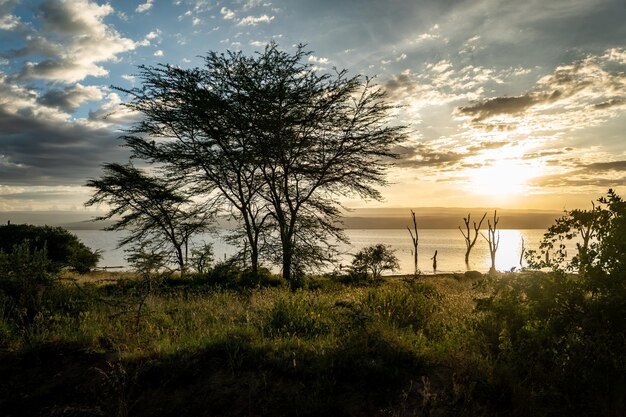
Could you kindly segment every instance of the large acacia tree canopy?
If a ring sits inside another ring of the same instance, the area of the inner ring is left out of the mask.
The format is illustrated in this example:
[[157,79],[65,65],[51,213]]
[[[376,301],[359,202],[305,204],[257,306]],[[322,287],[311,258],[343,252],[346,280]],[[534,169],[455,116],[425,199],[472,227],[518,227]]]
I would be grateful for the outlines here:
[[143,114],[144,118],[124,138],[134,157],[160,164],[175,178],[182,178],[200,194],[222,201],[224,209],[239,219],[253,254],[270,247],[282,253],[283,272],[288,276],[293,255],[319,254],[318,248],[329,236],[342,237],[336,225],[339,214],[338,196],[347,196],[381,199],[377,186],[385,185],[386,162],[395,157],[393,149],[405,139],[404,126],[392,125],[389,115],[393,107],[386,101],[384,92],[370,81],[359,76],[349,77],[345,71],[319,72],[307,62],[308,53],[301,46],[292,54],[281,50],[274,44],[269,44],[263,52],[248,57],[240,52],[208,53],[201,68],[185,69],[169,65],[141,66],[138,76],[142,81],[142,87],[124,91],[132,97],[127,107]]

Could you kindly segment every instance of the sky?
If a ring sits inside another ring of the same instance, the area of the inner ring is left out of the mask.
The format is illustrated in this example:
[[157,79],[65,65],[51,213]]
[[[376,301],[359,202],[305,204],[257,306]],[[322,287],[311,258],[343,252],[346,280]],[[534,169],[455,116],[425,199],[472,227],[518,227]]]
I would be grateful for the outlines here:
[[104,1],[82,0],[0,0],[0,211],[82,210],[92,191],[83,186],[88,179],[100,177],[102,163],[127,161],[128,151],[118,138],[123,130],[142,117],[122,107],[126,97],[113,87],[140,87],[136,66],[166,63],[188,68],[202,65],[201,56],[210,51],[240,50],[250,55],[272,41],[288,52],[301,42],[312,52],[308,61],[317,71],[330,71],[334,67],[374,78],[388,93],[388,101],[402,106],[393,117],[410,128],[400,159],[389,170],[390,185],[382,190],[384,202],[344,201],[350,207],[488,207],[543,209],[587,208],[611,187],[624,195],[626,180],[626,4],[625,0],[387,0],[243,0],[239,1],[177,0]]

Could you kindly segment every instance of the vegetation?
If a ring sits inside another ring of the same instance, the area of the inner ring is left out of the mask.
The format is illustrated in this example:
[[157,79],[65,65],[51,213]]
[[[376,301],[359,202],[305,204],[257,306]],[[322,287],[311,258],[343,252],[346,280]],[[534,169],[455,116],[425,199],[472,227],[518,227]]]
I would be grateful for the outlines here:
[[[357,283],[340,276],[307,276],[299,290],[289,289],[289,283],[267,271],[255,274],[237,262],[203,264],[207,272],[182,276],[159,272],[158,258],[138,258],[138,273],[113,276],[100,274],[78,275],[66,271],[52,276],[47,272],[45,252],[32,252],[24,245],[10,256],[3,254],[1,265],[0,338],[0,408],[6,416],[109,415],[241,415],[496,416],[622,416],[626,411],[623,394],[626,389],[625,313],[626,203],[612,191],[597,206],[606,221],[595,223],[583,273],[569,274],[570,265],[549,272],[527,271],[515,274],[490,274],[471,280],[463,275],[422,277],[418,280],[387,277]],[[363,251],[363,255],[374,253],[375,247]]]
[[207,53],[202,68],[184,69],[174,66],[140,67],[141,87],[123,91],[132,98],[127,107],[142,114],[144,118],[123,138],[132,151],[132,156],[157,165],[176,184],[183,183],[191,194],[238,221],[240,226],[230,239],[248,251],[251,271],[257,274],[262,259],[280,266],[284,280],[296,284],[305,270],[318,267],[332,258],[335,240],[345,240],[338,225],[340,207],[336,198],[346,196],[379,199],[381,194],[375,187],[386,183],[384,175],[387,160],[395,157],[394,146],[404,140],[404,127],[391,124],[388,116],[393,107],[386,103],[385,94],[368,79],[349,77],[345,71],[319,73],[307,59],[310,54],[301,46],[292,54],[280,50],[276,44],[271,44],[254,57],[232,52],[225,54]]
[[[7,256],[15,251],[20,253],[39,254],[45,253],[46,259],[45,267],[46,271],[52,273],[67,268],[84,273],[95,267],[100,258],[100,254],[89,249],[74,235],[61,227],[39,226],[24,224],[9,224],[0,227],[0,251]],[[15,249],[21,244],[21,248]]]
[[178,190],[178,185],[156,176],[150,176],[130,164],[125,165],[113,163],[104,165],[104,174],[100,179],[88,181],[86,185],[97,190],[86,205],[107,204],[110,208],[107,214],[95,220],[115,219],[115,222],[106,230],[125,230],[130,233],[119,242],[119,246],[130,245],[130,258],[142,257],[145,253],[150,252],[164,259],[163,264],[170,263],[172,259],[183,275],[187,267],[189,242],[193,235],[207,230],[210,224],[211,212],[204,207],[194,206],[189,196]]

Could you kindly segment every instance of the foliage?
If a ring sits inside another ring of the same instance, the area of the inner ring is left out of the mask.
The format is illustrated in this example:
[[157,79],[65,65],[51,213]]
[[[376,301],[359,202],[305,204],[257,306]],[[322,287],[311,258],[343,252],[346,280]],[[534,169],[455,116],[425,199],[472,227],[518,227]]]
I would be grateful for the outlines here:
[[[105,203],[111,208],[107,214],[95,220],[117,219],[107,230],[126,230],[130,233],[119,242],[119,246],[132,244],[152,247],[150,251],[154,252],[158,251],[168,256],[172,255],[182,274],[186,267],[188,246],[191,236],[207,229],[210,216],[202,207],[194,207],[187,196],[180,191],[179,185],[155,176],[151,176],[130,164],[125,165],[114,163],[104,164],[104,174],[101,178],[87,181],[87,186],[94,188],[96,192],[85,205],[92,205]],[[171,251],[164,251],[167,247]]]
[[48,260],[46,267],[49,272],[56,272],[64,268],[69,268],[81,273],[84,273],[95,267],[100,257],[99,253],[90,249],[81,242],[75,235],[60,227],[40,226],[21,224],[17,225],[9,224],[0,227],[0,251],[7,253],[12,252],[16,246],[26,245],[31,253],[45,253]]
[[45,245],[42,250],[32,249],[27,241],[15,246],[12,251],[8,253],[0,252],[0,303],[5,303],[5,313],[8,317],[30,323],[42,308],[45,291],[54,283],[55,275],[50,272],[51,268]]
[[[545,247],[554,242],[570,239],[583,228],[594,239],[580,245],[578,257],[574,264],[566,264],[561,268],[564,256],[551,265],[555,271],[545,274],[536,272],[522,275],[509,275],[494,281],[492,296],[479,305],[486,315],[481,328],[486,337],[492,352],[506,372],[512,372],[517,381],[526,381],[522,391],[545,404],[565,400],[570,412],[583,410],[604,415],[621,413],[625,410],[620,395],[626,388],[626,353],[624,349],[626,337],[626,270],[626,245],[623,238],[626,232],[626,203],[610,189],[608,195],[599,200],[600,205],[589,212],[573,211],[559,220],[546,234]],[[565,272],[577,266],[579,275],[569,275]]]
[[389,246],[382,244],[377,244],[364,248],[355,254],[352,263],[352,269],[358,273],[367,273],[371,272],[372,279],[379,279],[382,273],[387,270],[391,270],[392,271],[399,268],[399,262],[393,251]]
[[201,274],[207,273],[210,269],[211,265],[214,260],[214,254],[213,245],[210,243],[204,243],[197,247],[196,247],[191,250],[191,257],[190,261],[192,266],[195,271]]
[[139,67],[143,87],[124,91],[132,97],[129,108],[145,116],[124,139],[135,157],[159,164],[174,178],[183,178],[200,195],[237,220],[241,226],[236,239],[243,237],[250,250],[252,271],[256,273],[262,254],[271,260],[278,259],[285,281],[297,280],[307,265],[327,261],[334,248],[331,242],[345,239],[337,223],[340,214],[337,196],[357,195],[364,198],[380,198],[380,193],[373,187],[385,184],[385,162],[396,155],[391,150],[404,139],[404,126],[390,126],[388,116],[393,107],[386,102],[385,94],[369,80],[347,76],[346,71],[318,72],[307,59],[311,54],[299,46],[294,54],[282,51],[273,43],[255,56],[246,56],[240,52],[207,53],[204,68],[183,69],[176,66]]

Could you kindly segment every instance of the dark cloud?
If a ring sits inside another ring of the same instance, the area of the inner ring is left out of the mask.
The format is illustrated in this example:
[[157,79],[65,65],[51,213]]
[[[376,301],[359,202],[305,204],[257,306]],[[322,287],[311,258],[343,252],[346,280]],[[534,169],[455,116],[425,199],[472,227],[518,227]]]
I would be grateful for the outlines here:
[[527,153],[522,156],[522,159],[529,160],[561,155],[565,154],[574,149],[569,147],[567,148],[551,150],[547,150],[538,152]]
[[59,108],[61,110],[67,112],[74,112],[83,102],[103,99],[102,98],[102,93],[98,87],[86,87],[79,84],[67,87],[62,90],[55,89],[47,91],[43,96],[37,98],[37,102],[46,106]]
[[579,176],[572,173],[563,175],[564,174],[545,176],[536,178],[530,181],[532,186],[559,188],[566,187],[572,187],[576,188],[585,187],[597,187],[605,189],[620,186],[626,183],[626,177],[616,178],[599,178],[596,176]]
[[592,163],[585,166],[584,165],[584,169],[593,172],[617,171],[626,171],[626,161],[623,160],[621,161],[602,162]]
[[626,104],[626,100],[619,98],[617,99],[610,99],[606,101],[599,103],[595,104],[594,107],[596,109],[604,109],[616,106],[622,106],[620,105]]
[[504,114],[520,114],[530,107],[537,103],[537,100],[532,98],[530,95],[522,95],[524,96],[512,97],[500,97],[486,100],[471,106],[461,107],[458,108],[458,112],[463,115],[473,116],[473,121],[478,122],[495,115]]
[[39,119],[27,110],[16,113],[9,112],[0,106],[0,175],[3,185],[73,185],[84,184],[87,178],[99,176],[102,161],[120,161],[126,159],[125,152],[119,146],[115,133],[108,129],[98,129],[75,123]]
[[463,160],[468,154],[451,151],[440,151],[423,145],[419,145],[413,148],[404,148],[397,153],[400,155],[400,160],[396,162],[396,166],[405,167],[417,168],[422,167],[441,167],[453,165]]
[[474,153],[482,150],[493,149],[498,149],[508,145],[515,144],[515,142],[503,141],[493,141],[491,142],[483,142],[479,145],[468,148],[468,151]]

